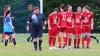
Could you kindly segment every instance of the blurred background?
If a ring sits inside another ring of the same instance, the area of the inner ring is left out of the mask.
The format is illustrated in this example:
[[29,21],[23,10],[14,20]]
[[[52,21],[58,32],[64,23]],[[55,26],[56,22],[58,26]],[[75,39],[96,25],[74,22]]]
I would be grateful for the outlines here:
[[[2,17],[3,15],[4,9],[4,5],[5,7],[8,3],[11,7],[12,16],[14,17],[13,24],[15,28],[16,33],[26,33],[27,31],[26,30],[26,26],[27,16],[29,15],[30,11],[28,9],[30,4],[31,4],[34,6],[32,7],[37,6],[41,7],[40,5],[40,3],[41,5],[40,0],[0,0],[0,33],[1,33],[3,29],[2,26],[2,22],[4,18]],[[94,14],[94,20],[95,24],[94,27],[94,31],[92,32],[96,33],[100,33],[100,0],[43,0],[43,4],[42,2],[43,6],[42,7],[43,7],[42,11],[46,18],[46,20],[48,16],[53,10],[53,9],[57,7],[58,8],[60,7],[58,6],[62,3],[67,4],[65,5],[70,4],[73,6],[73,11],[76,11],[77,6],[81,6],[82,7],[86,5],[90,6],[91,7]],[[44,32],[47,32],[47,27],[45,31],[44,29]]]

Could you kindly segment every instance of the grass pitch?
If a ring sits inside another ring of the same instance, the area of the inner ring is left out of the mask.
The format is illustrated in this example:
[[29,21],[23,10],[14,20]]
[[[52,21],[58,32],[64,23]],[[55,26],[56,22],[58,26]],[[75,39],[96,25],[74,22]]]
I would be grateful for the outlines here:
[[[8,48],[4,47],[4,43],[0,42],[0,56],[99,56],[100,54],[100,44],[98,44],[95,42],[96,41],[92,39],[91,41],[90,48],[88,49],[81,49],[83,48],[77,49],[63,49],[53,50],[49,50],[48,43],[48,38],[47,34],[44,34],[43,41],[43,46],[42,44],[43,50],[44,51],[34,51],[33,46],[33,44],[29,42],[29,44],[26,40],[26,38],[30,35],[28,34],[16,34],[16,38],[18,46],[16,47],[14,47],[12,43],[9,43],[8,47],[6,47]],[[100,40],[99,36],[100,38],[100,34],[95,34],[97,38],[98,37]]]

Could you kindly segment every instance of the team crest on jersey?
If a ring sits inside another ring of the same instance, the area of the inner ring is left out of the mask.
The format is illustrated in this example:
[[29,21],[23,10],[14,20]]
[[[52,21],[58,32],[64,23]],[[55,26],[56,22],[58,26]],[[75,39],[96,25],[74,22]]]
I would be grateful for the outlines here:
[[90,15],[87,16],[90,17]]

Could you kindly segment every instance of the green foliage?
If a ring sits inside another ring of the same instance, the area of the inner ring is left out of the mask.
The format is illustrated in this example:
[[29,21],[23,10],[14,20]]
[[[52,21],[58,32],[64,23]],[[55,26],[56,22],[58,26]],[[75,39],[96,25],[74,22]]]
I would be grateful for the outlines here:
[[71,4],[73,7],[73,11],[76,11],[77,6],[81,6],[82,7],[86,5],[90,6],[91,7],[94,14],[94,19],[95,25],[94,26],[95,32],[100,32],[99,27],[100,29],[100,0],[44,0],[44,12],[46,15],[47,17],[53,10],[53,9],[57,7],[58,9],[61,3],[64,3],[66,5]]
[[[31,4],[34,6],[39,6],[39,0],[0,0],[0,16],[3,16],[3,12],[4,8],[5,5],[9,4],[11,7],[12,16],[16,17],[15,18],[14,22],[13,20],[16,32],[26,32],[25,28],[26,26],[26,17],[29,13],[28,9],[27,11],[27,7],[30,3]],[[53,10],[53,9],[57,7],[58,9],[61,3],[63,3],[67,5],[68,4],[74,5],[73,6],[73,10],[76,11],[77,6],[82,6],[82,7],[86,5],[89,5],[92,9],[93,13],[94,11],[95,18],[94,16],[95,20],[94,18],[95,24],[95,28],[97,32],[99,30],[100,33],[99,27],[100,29],[100,0],[43,0],[44,4],[44,13],[46,16],[47,18],[48,16]],[[0,26],[0,32],[2,30]]]

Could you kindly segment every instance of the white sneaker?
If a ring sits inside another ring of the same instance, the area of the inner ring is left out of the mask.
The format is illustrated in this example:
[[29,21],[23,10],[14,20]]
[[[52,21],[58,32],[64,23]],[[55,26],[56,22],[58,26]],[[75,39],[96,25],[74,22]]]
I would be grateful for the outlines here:
[[69,49],[73,49],[70,45],[68,48]]
[[49,49],[53,49],[53,47],[49,47]]
[[15,44],[17,45],[14,45],[14,47],[18,47],[20,45]]
[[59,48],[53,47],[53,49],[57,49]]

